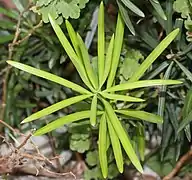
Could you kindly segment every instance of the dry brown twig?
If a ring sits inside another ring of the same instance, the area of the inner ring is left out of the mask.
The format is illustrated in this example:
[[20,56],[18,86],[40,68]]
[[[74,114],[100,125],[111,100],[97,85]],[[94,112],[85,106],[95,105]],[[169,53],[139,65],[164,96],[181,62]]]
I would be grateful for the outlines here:
[[[60,158],[59,156],[48,159],[37,150],[37,153],[39,154],[29,154],[22,151],[20,149],[25,146],[25,145],[32,135],[32,133],[31,133],[27,136],[25,136],[25,138],[23,142],[16,148],[13,145],[13,144],[6,141],[5,137],[1,136],[0,137],[4,139],[2,140],[8,145],[12,152],[5,156],[0,156],[0,174],[8,174],[6,173],[13,174],[19,172],[26,173],[34,175],[42,175],[48,177],[59,177],[68,176],[66,175],[73,176],[75,180],[76,178],[76,177],[72,172],[58,173],[50,170],[46,168],[41,165],[39,165],[43,163],[45,166],[48,162],[49,165],[53,166],[53,163],[50,161],[53,160]],[[32,164],[32,163],[34,160],[38,166],[37,168],[35,164]],[[28,168],[29,165],[34,165],[32,166],[34,167],[32,170],[31,167]],[[16,131],[14,129],[10,129],[14,132]],[[28,161],[30,160],[33,160],[33,161]],[[29,164],[29,162],[31,162],[31,164]],[[38,149],[36,146],[35,147]],[[35,172],[34,171],[35,168]]]
[[169,180],[175,176],[180,170],[186,162],[190,160],[192,157],[192,149],[191,149],[185,154],[184,154],[176,164],[175,168],[166,176],[162,179],[164,180]]

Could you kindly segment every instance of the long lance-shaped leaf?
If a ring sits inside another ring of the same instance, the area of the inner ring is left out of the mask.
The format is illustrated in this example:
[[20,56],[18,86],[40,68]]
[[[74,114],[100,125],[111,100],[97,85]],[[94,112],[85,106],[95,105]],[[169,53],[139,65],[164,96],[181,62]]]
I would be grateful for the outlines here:
[[145,17],[144,13],[135,5],[129,0],[121,0],[127,8],[128,8],[133,12],[139,16],[141,17]]
[[116,72],[119,62],[120,55],[122,47],[124,34],[124,22],[119,12],[118,17],[116,29],[115,36],[115,41],[117,42],[119,42],[114,44],[113,55],[111,68],[109,76],[107,83],[107,86],[108,88],[111,87],[114,81],[114,77],[115,79]]
[[147,87],[154,86],[167,85],[180,84],[183,82],[176,80],[140,80],[142,81],[130,82],[114,86],[103,91],[103,92],[107,92],[120,91],[133,89]]
[[[183,113],[182,114],[184,119],[187,115],[188,115],[192,108],[192,89],[190,89],[187,93],[187,94],[184,101]],[[191,141],[191,130],[190,130],[191,128],[189,123],[185,128],[185,132],[189,142]]]
[[116,110],[115,112],[128,116],[132,117],[146,121],[154,123],[163,123],[163,120],[161,116],[150,113],[144,111],[132,110]]
[[[160,115],[162,117],[164,117],[165,106],[166,98],[165,94],[166,92],[167,86],[161,86],[160,89],[160,94],[164,94],[164,96],[159,96],[158,107],[158,113],[157,111],[158,115]],[[163,78],[164,80],[169,79],[172,69],[174,61],[172,61],[166,71]]]
[[179,125],[179,127],[177,131],[178,134],[181,130],[182,130],[188,126],[186,125],[190,125],[189,124],[192,120],[192,109],[187,115],[181,122]]
[[145,72],[151,65],[159,56],[168,46],[174,39],[177,35],[179,33],[179,29],[176,29],[173,31],[163,39],[160,43],[150,54],[144,61],[140,66],[137,71],[133,74],[129,81],[130,82],[136,81],[140,79],[143,75]]
[[121,13],[122,18],[124,21],[126,25],[132,34],[135,36],[135,30],[132,23],[128,12],[127,11],[127,10],[122,4],[120,1],[121,0],[117,0],[117,4],[119,8],[120,13]]
[[107,154],[106,148],[107,142],[107,129],[106,120],[105,113],[104,113],[101,118],[100,120],[99,133],[99,143],[98,147],[99,151],[99,157],[101,169],[102,173],[104,178],[107,178],[108,172]]
[[165,20],[167,20],[167,18],[158,0],[149,0],[152,5],[157,12],[160,16],[162,18]]
[[144,161],[145,155],[145,130],[144,126],[140,123],[139,123],[137,128],[136,131],[137,137],[137,141],[138,151],[140,155],[141,161]]
[[84,88],[80,86],[65,79],[55,75],[39,69],[35,68],[32,67],[18,62],[12,61],[8,60],[10,61],[7,61],[7,63],[19,69],[32,74],[54,82],[64,86],[72,89],[77,92],[84,94],[91,94],[91,92],[90,92]]
[[[60,118],[52,122],[41,128],[34,133],[35,136],[37,136],[45,134],[62,126],[66,124],[71,123],[75,121],[81,120],[83,119],[90,118],[90,111],[80,111],[82,112],[77,112]],[[97,114],[98,115],[100,115],[104,112],[99,111]]]
[[92,87],[90,83],[86,73],[84,69],[84,66],[80,59],[79,59],[77,55],[73,49],[71,45],[64,34],[59,26],[56,22],[54,18],[49,14],[49,19],[52,26],[57,36],[66,52],[76,68],[80,76],[83,81],[89,88],[90,89],[93,91]]
[[30,122],[42,117],[50,114],[59,110],[68,106],[76,103],[90,97],[92,95],[81,95],[79,96],[73,97],[59,102],[48,107],[43,109],[44,110],[38,111],[39,112],[33,114],[22,121],[21,123],[25,123]]
[[192,73],[184,66],[179,62],[175,60],[175,61],[179,67],[180,67],[183,72],[188,78],[192,83]]
[[110,121],[110,120],[107,119],[108,126],[109,132],[110,137],[113,150],[117,166],[120,173],[124,172],[123,171],[123,159],[121,147],[119,139]]
[[105,60],[104,62],[105,56],[104,57],[105,49],[105,40],[104,23],[104,7],[103,2],[101,2],[98,15],[98,68],[99,80],[99,84],[101,84],[103,78],[104,70]]
[[95,94],[92,100],[91,106],[91,110],[90,123],[93,127],[94,126],[96,125],[97,111],[97,94]]
[[104,97],[110,99],[122,101],[133,102],[141,102],[146,101],[140,98],[133,97],[125,95],[112,94],[106,93],[101,92],[100,94]]
[[67,19],[65,22],[67,30],[69,34],[71,41],[76,53],[77,53],[78,57],[81,62],[82,63],[83,63],[82,60],[81,54],[78,41],[77,36],[77,35],[71,24]]
[[98,80],[96,74],[96,72],[95,74],[91,65],[89,56],[88,51],[80,35],[77,32],[77,37],[79,44],[82,56],[83,61],[87,75],[92,84],[95,89],[99,88],[98,87]]
[[120,140],[121,143],[130,160],[137,169],[138,171],[143,172],[143,170],[138,158],[131,144],[131,142],[127,134],[122,126],[122,125],[116,115],[112,107],[108,102],[103,99],[102,98],[105,108],[106,111],[110,121],[113,127],[114,128],[117,135]]
[[113,34],[110,41],[107,52],[105,64],[104,74],[102,78],[102,82],[100,84],[100,88],[102,87],[106,80],[109,74],[111,67],[112,57],[113,53],[114,39],[114,34]]

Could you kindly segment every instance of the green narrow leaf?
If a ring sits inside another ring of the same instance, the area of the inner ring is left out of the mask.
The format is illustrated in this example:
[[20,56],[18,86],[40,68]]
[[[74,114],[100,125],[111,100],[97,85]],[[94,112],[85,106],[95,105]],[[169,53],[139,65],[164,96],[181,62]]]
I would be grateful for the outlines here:
[[76,103],[85,99],[89,98],[92,95],[82,95],[74,97],[73,97],[59,102],[52,105],[48,107],[43,109],[44,110],[38,111],[39,112],[33,114],[22,121],[21,123],[25,123],[30,122],[42,117],[50,114],[59,110],[68,106]]
[[69,34],[69,36],[71,40],[71,41],[76,53],[77,53],[78,57],[81,62],[81,64],[83,64],[80,50],[78,41],[76,32],[74,30],[71,24],[67,19],[65,22],[67,30]]
[[82,56],[83,61],[87,75],[92,84],[95,89],[99,88],[98,87],[98,80],[95,73],[94,73],[93,69],[91,65],[89,56],[88,51],[82,39],[78,33],[77,32],[77,37],[79,44]]
[[172,31],[173,25],[172,21],[173,23],[173,1],[171,0],[167,0],[166,3],[166,12],[167,20],[165,21],[166,25],[166,34],[168,34]]
[[15,10],[15,12],[12,10],[6,9],[2,7],[0,7],[0,14],[3,14],[13,19],[17,20],[18,14]]
[[146,121],[153,123],[163,123],[163,121],[162,117],[159,116],[154,114],[143,111],[133,110],[116,110],[115,112],[128,116],[140,119]]
[[[169,115],[169,119],[173,127],[175,134],[176,135],[177,135],[177,131],[178,127],[179,123],[178,125],[178,120],[176,112],[175,108],[176,110],[176,108],[173,103],[168,103],[166,107],[167,107],[167,111]],[[178,137],[175,137],[175,141],[177,138]]]
[[162,62],[164,63],[159,64],[159,66],[158,67],[153,70],[155,71],[153,71],[148,75],[147,75],[146,79],[150,80],[151,79],[152,79],[158,75],[168,66],[169,66],[169,63],[166,61]]
[[102,99],[108,116],[111,123],[113,127],[114,128],[117,135],[120,140],[121,143],[130,160],[136,168],[138,171],[142,173],[143,171],[142,167],[136,154],[131,144],[131,142],[129,138],[127,133],[125,131],[115,113],[113,109],[109,103],[103,99]]
[[139,16],[141,17],[145,17],[144,13],[135,5],[129,0],[121,0],[127,8],[128,8],[133,12]]
[[[165,97],[167,86],[163,85],[165,86],[161,86],[160,89],[160,94],[164,94],[161,96],[159,96],[158,105],[158,115],[161,115],[159,116],[164,117],[165,103]],[[173,61],[172,61],[167,69],[163,78],[165,80],[169,79],[169,75],[170,76],[173,64]]]
[[117,5],[118,3],[119,10],[124,21],[126,25],[132,34],[135,35],[135,30],[131,21],[128,13],[126,9],[121,3],[121,2],[118,1],[120,0],[117,0]]
[[112,57],[113,53],[114,39],[114,34],[113,34],[110,41],[107,52],[105,65],[104,74],[102,78],[102,83],[100,84],[100,88],[102,87],[106,80],[109,74],[111,67]]
[[59,26],[56,22],[54,18],[49,14],[49,19],[52,26],[56,34],[62,45],[72,62],[76,68],[80,76],[83,81],[89,88],[89,89],[93,91],[93,89],[89,81],[86,73],[84,69],[84,66],[80,59],[79,59],[77,55],[70,44],[66,37]]
[[80,86],[65,79],[50,73],[46,72],[42,70],[38,69],[32,67],[18,62],[12,61],[8,60],[10,61],[7,61],[7,63],[21,70],[43,78],[59,84],[72,89],[77,92],[84,94],[91,94],[91,92],[90,92],[84,88]]
[[8,42],[12,40],[13,40],[14,36],[15,35],[9,34],[11,35],[7,35],[1,36],[0,40],[0,44],[3,44]]
[[107,178],[108,172],[107,154],[106,150],[107,136],[107,129],[106,120],[105,113],[104,113],[101,118],[100,120],[99,133],[99,143],[98,147],[99,151],[99,157],[101,168],[102,173],[104,178]]
[[[188,115],[192,108],[192,90],[191,88],[188,92],[184,102],[183,113],[183,118],[184,118]],[[185,128],[184,131],[185,129],[185,133],[189,142],[191,142],[191,127],[189,123]]]
[[[191,107],[189,109],[190,104],[189,106],[191,100],[190,95],[191,91],[189,91],[187,97],[185,99],[184,107],[183,118],[186,119],[189,114],[188,115],[189,111],[190,113]],[[192,82],[192,74],[187,68],[177,61],[175,59],[175,61],[181,69],[191,82]],[[187,138],[190,142],[191,138],[190,124],[189,124],[187,125],[186,125],[185,129],[185,133],[187,137]]]
[[[81,120],[83,119],[90,118],[90,111],[80,111],[82,112],[77,112],[60,118],[52,122],[41,128],[34,133],[35,136],[39,136],[45,134],[62,126],[66,124],[71,123],[75,121]],[[101,115],[103,112],[102,113],[101,111],[97,113],[97,115]]]
[[160,43],[150,54],[144,61],[140,66],[137,71],[133,74],[129,81],[130,82],[136,81],[140,79],[143,75],[145,72],[151,65],[159,56],[168,46],[174,39],[177,35],[179,33],[179,29],[176,29],[173,31],[163,39]]
[[160,16],[162,18],[165,20],[167,20],[167,18],[158,0],[149,0],[152,5],[157,12]]
[[101,84],[103,78],[104,70],[105,60],[104,62],[105,56],[104,58],[105,46],[105,40],[104,23],[104,8],[103,1],[101,1],[98,15],[98,68],[99,80],[99,84]]
[[146,101],[140,98],[133,97],[125,95],[112,94],[106,93],[101,92],[100,94],[104,97],[110,99],[119,100],[120,101],[135,102],[141,102]]
[[161,160],[162,162],[165,155],[165,152],[166,150],[169,146],[170,141],[172,137],[173,131],[172,125],[169,123],[169,119],[167,118],[165,118],[163,125],[162,137],[161,146]]
[[94,126],[96,125],[97,111],[97,94],[95,94],[92,100],[91,107],[90,123],[93,127]]
[[137,128],[136,131],[137,137],[138,151],[140,155],[141,161],[144,161],[145,157],[145,130],[144,126],[140,123],[139,123]]
[[110,146],[111,142],[110,143],[109,133],[107,131],[107,135],[106,146],[106,152]]
[[187,68],[177,61],[175,59],[175,61],[177,64],[188,78],[192,83],[192,74]]
[[103,91],[104,92],[108,92],[119,91],[133,89],[147,87],[153,86],[156,87],[154,86],[167,85],[180,84],[183,82],[176,80],[140,80],[142,81],[130,82],[114,86]]
[[118,17],[116,29],[115,36],[115,41],[119,42],[118,43],[114,43],[114,47],[112,60],[113,64],[112,62],[110,73],[108,78],[107,85],[108,88],[111,87],[114,81],[114,80],[116,73],[116,72],[119,62],[120,55],[123,43],[124,31],[124,23],[120,14],[119,12]]
[[107,120],[109,132],[110,137],[113,150],[117,166],[120,173],[123,173],[123,163],[124,165],[123,159],[121,147],[119,139],[111,123],[108,119],[107,117]]
[[177,133],[178,133],[184,129],[192,120],[192,109],[187,116],[183,119],[179,125],[179,127],[177,131]]

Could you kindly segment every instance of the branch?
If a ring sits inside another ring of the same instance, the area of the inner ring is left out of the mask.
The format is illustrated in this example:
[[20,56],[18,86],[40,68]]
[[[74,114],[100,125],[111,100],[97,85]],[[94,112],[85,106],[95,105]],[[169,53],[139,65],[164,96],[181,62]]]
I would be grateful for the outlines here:
[[187,161],[189,161],[192,157],[192,149],[190,149],[187,153],[183,155],[177,163],[175,167],[168,175],[163,178],[163,180],[169,180],[175,176],[180,170]]

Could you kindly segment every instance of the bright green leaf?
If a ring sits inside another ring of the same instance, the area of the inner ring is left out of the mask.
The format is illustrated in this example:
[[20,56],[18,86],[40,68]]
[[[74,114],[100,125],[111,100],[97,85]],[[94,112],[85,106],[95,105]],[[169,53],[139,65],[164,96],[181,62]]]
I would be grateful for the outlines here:
[[80,35],[77,32],[77,37],[79,44],[80,49],[81,51],[82,57],[86,72],[88,77],[95,89],[99,88],[98,87],[98,80],[95,73],[94,72],[90,62],[89,54],[87,49]]
[[110,137],[113,150],[117,166],[120,173],[124,172],[123,171],[123,159],[121,147],[119,139],[110,121],[110,120],[107,119],[108,126],[109,132]]
[[114,43],[113,55],[112,59],[112,63],[110,73],[108,78],[107,85],[108,88],[112,86],[112,84],[113,84],[117,69],[119,62],[120,55],[122,46],[123,45],[124,29],[124,23],[120,14],[120,13],[118,14],[117,27],[116,25],[115,39],[114,41],[119,43]]
[[133,110],[116,110],[115,112],[128,116],[132,117],[146,121],[154,123],[163,123],[163,121],[162,117],[159,116],[154,114],[143,111]]
[[52,105],[40,111],[37,111],[39,112],[33,114],[22,121],[21,123],[24,123],[32,121],[42,117],[50,114],[57,111],[70,105],[74,104],[87,98],[91,96],[92,95],[81,95],[79,96],[73,97],[59,102]]
[[100,87],[100,89],[105,82],[109,74],[111,68],[113,51],[114,41],[114,34],[113,34],[110,41],[107,52],[105,65],[104,74],[102,78],[102,83],[101,81]]
[[107,130],[106,119],[105,114],[103,114],[100,120],[99,133],[99,143],[98,147],[99,151],[99,157],[101,169],[102,173],[104,178],[107,178],[108,171],[107,154],[106,150],[107,134]]
[[150,54],[144,61],[130,79],[129,82],[137,81],[138,80],[142,77],[145,72],[151,65],[159,56],[168,46],[175,38],[179,32],[179,29],[176,29],[173,31],[163,39],[160,43]]
[[88,79],[82,63],[79,59],[72,47],[64,34],[59,26],[51,15],[49,15],[49,18],[52,26],[56,34],[65,50],[72,62],[76,68],[81,78],[84,82],[89,88],[91,90],[93,90]]
[[176,80],[140,80],[142,81],[130,82],[114,86],[103,91],[103,92],[107,92],[120,91],[133,89],[147,87],[154,86],[152,87],[163,85],[167,85],[180,84],[183,82]]
[[99,84],[101,84],[103,77],[104,72],[105,58],[104,54],[105,50],[105,40],[104,23],[104,7],[103,2],[101,2],[98,15],[98,68],[99,80]]
[[79,60],[81,60],[82,63],[82,59],[80,50],[78,41],[76,32],[74,30],[72,26],[68,20],[65,21],[65,22],[68,33],[70,37],[70,39],[76,52],[78,56]]
[[[77,112],[60,118],[54,121],[39,129],[33,134],[36,136],[37,136],[45,134],[62,126],[66,124],[71,123],[75,121],[81,120],[83,119],[90,118],[90,111],[80,111],[82,112]],[[97,115],[101,115],[102,113],[101,111],[97,113]]]
[[138,98],[125,95],[112,94],[106,93],[101,92],[101,95],[106,98],[111,99],[122,101],[133,102],[141,102],[145,101],[145,100]]
[[38,69],[32,67],[18,62],[12,61],[8,60],[10,61],[7,61],[7,63],[19,69],[32,74],[43,78],[54,82],[64,86],[72,89],[77,92],[84,94],[92,94],[89,91],[80,86],[65,79],[50,73],[46,72],[42,70]]
[[92,100],[91,107],[90,123],[93,127],[94,126],[96,125],[97,115],[97,94],[95,94]]
[[126,133],[124,128],[123,128],[121,123],[117,117],[112,107],[108,102],[103,99],[103,101],[107,114],[112,125],[115,130],[116,133],[121,142],[122,145],[130,160],[137,169],[139,171],[142,173],[143,171],[142,167],[136,154],[131,144],[131,142],[129,138],[127,133]]

